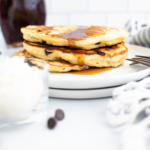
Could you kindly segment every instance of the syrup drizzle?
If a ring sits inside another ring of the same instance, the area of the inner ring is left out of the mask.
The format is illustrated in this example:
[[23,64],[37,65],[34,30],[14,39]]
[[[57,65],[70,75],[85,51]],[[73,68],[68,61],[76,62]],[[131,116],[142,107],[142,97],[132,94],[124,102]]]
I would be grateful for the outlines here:
[[84,75],[92,75],[102,73],[110,70],[114,68],[110,67],[108,68],[92,68],[85,70],[80,71],[70,72],[71,74]]
[[84,65],[85,54],[84,56],[84,54],[82,55],[78,54],[74,54],[75,55],[77,55],[78,60],[77,58],[78,64],[78,65],[82,65],[80,66]]
[[69,46],[74,47],[75,45],[74,41],[76,40],[80,40],[85,39],[88,35],[86,33],[88,29],[85,27],[80,27],[78,28],[74,31],[69,32],[62,35],[61,37],[66,38],[68,40]]

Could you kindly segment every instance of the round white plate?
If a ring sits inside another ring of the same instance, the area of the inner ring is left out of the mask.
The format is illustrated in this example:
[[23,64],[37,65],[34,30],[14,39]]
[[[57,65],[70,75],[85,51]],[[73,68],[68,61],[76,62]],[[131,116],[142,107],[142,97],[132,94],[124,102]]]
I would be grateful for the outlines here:
[[113,87],[109,88],[106,88],[102,89],[104,88],[98,89],[82,90],[68,90],[62,89],[64,90],[60,89],[49,89],[49,97],[55,98],[70,99],[90,99],[101,98],[108,97],[112,96],[112,91],[117,87]]
[[[51,88],[62,89],[91,89],[109,87],[121,85],[131,81],[136,81],[141,79],[149,75],[150,73],[150,69],[147,67],[141,70],[132,69],[129,65],[132,62],[126,61],[123,62],[125,63],[121,66],[105,72],[103,73],[92,75],[78,75],[67,73],[50,73],[49,80],[49,84]],[[135,56],[136,55],[149,55],[150,57],[150,49],[132,45],[127,44],[127,46],[129,49],[129,54],[128,58],[131,58]]]
[[[123,62],[125,63],[121,66],[105,72],[103,73],[92,75],[78,75],[67,73],[50,73],[49,78],[49,88],[50,86],[49,95],[51,97],[63,98],[74,99],[82,99],[95,98],[106,97],[111,96],[112,90],[116,87],[127,83],[131,81],[135,81],[140,80],[150,74],[150,70],[148,67],[140,65],[134,66],[134,68],[132,68],[128,65],[132,62],[126,61]],[[136,55],[149,55],[150,57],[150,49],[132,45],[128,44],[126,44],[129,49],[129,54],[128,58],[132,58]],[[13,52],[10,56],[13,56],[17,53]]]

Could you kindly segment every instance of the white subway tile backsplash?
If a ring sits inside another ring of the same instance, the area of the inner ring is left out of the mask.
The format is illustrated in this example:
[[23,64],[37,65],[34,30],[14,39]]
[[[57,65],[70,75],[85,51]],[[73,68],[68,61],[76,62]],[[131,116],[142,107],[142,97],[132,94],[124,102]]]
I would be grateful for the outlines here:
[[66,12],[64,13],[68,12],[66,13],[73,12],[82,12],[87,11],[87,0],[51,0],[52,10],[52,12]]
[[51,0],[45,0],[46,12],[49,13],[51,12],[51,8],[52,8],[51,4]]
[[138,14],[133,14],[119,13],[120,14],[116,13],[112,13],[114,14],[109,14],[107,19],[108,19],[107,23],[109,23],[107,25],[111,27],[124,27],[126,22],[131,19],[140,21],[145,22],[146,21],[145,18],[146,18],[145,14],[137,13]]
[[129,0],[129,6],[128,6],[130,11],[139,11],[144,12],[149,11],[150,13],[150,0]]
[[89,5],[89,7],[91,12],[100,11],[108,11],[106,12],[113,11],[126,11],[127,9],[127,0],[90,0]]
[[46,24],[49,25],[104,25],[109,26],[124,27],[124,25],[129,19],[133,19],[146,22],[144,21],[150,22],[150,0],[45,0],[46,4],[46,8],[48,17]]
[[49,26],[62,25],[68,25],[68,16],[64,15],[48,15],[47,13],[46,21],[46,25]]
[[90,15],[86,14],[87,15],[83,14],[80,14],[76,15],[70,15],[70,22],[69,20],[71,26],[72,25],[77,25],[81,26],[84,25],[82,26],[91,25],[95,25],[104,26],[105,24],[105,17],[106,19],[105,15],[99,14],[101,15],[94,14],[96,15],[92,14],[93,15],[89,14]]

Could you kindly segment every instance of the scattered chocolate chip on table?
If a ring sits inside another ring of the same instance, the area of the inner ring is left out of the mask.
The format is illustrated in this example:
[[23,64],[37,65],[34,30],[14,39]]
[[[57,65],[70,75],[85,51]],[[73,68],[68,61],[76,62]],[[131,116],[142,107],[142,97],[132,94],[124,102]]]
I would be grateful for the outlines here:
[[57,124],[57,120],[63,120],[65,116],[64,112],[60,109],[57,109],[55,112],[55,117],[53,117],[49,118],[47,124],[49,129],[53,129],[56,125]]
[[56,126],[57,122],[55,118],[53,118],[53,117],[49,119],[48,122],[48,128],[52,129]]
[[63,120],[65,115],[64,116],[64,112],[60,109],[57,109],[55,113],[55,118],[58,120]]

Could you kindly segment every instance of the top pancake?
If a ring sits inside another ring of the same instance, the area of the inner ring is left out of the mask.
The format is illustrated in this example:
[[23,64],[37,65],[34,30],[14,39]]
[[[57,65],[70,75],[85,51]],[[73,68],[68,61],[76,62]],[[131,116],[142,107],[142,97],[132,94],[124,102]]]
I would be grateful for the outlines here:
[[100,47],[102,47],[114,45],[121,42],[128,37],[129,33],[124,29],[120,28],[115,28],[96,26],[87,26],[83,27],[73,26],[53,26],[49,27],[43,26],[31,26],[31,25],[20,29],[22,30],[21,31],[25,40],[33,42],[37,42],[50,45],[57,46],[68,46],[88,50]]

